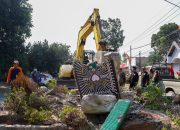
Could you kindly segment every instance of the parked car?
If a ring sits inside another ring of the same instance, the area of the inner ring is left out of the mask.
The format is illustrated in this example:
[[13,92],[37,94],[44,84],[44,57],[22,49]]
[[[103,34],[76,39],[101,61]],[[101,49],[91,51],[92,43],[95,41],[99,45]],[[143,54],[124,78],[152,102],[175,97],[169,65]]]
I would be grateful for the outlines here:
[[160,81],[160,85],[166,94],[169,94],[167,93],[172,94],[180,94],[180,81],[175,79],[164,79]]

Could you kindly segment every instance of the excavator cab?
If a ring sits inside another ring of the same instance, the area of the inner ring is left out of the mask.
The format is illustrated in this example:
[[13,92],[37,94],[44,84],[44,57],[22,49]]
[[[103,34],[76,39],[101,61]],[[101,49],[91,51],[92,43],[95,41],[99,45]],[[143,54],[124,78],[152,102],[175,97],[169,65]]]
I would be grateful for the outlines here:
[[92,50],[84,50],[83,55],[83,64],[87,64],[86,65],[89,63],[94,62],[94,60],[95,52]]

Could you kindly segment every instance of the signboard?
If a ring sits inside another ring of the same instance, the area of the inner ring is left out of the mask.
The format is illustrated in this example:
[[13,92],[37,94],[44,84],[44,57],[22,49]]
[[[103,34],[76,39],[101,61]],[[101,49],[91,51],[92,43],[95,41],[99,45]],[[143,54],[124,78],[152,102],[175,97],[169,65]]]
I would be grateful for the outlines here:
[[113,61],[109,60],[107,60],[101,64],[93,65],[84,65],[77,61],[74,62],[74,71],[76,83],[78,87],[81,97],[82,97],[85,95],[92,94],[111,95],[115,95],[118,99],[119,97],[119,93],[118,84],[114,67]]

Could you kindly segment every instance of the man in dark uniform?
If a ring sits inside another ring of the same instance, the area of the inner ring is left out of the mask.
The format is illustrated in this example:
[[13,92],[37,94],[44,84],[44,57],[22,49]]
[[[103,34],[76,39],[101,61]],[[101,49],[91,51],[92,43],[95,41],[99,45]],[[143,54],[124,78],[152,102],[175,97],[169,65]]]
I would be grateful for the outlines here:
[[138,83],[139,77],[139,76],[136,70],[136,68],[134,65],[130,78],[130,84],[129,88],[130,90],[135,88]]
[[143,71],[141,76],[142,76],[141,80],[141,84],[142,88],[146,87],[149,83],[149,75],[147,71],[146,72],[146,68],[143,68]]

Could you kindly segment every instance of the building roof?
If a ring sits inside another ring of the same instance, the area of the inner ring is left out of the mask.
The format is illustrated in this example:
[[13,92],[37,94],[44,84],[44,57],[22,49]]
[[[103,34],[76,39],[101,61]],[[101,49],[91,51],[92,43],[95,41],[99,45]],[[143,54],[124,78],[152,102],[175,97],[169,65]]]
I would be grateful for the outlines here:
[[167,54],[167,56],[172,56],[173,53],[176,48],[178,48],[176,49],[180,48],[180,42],[176,42],[174,41],[171,46]]

